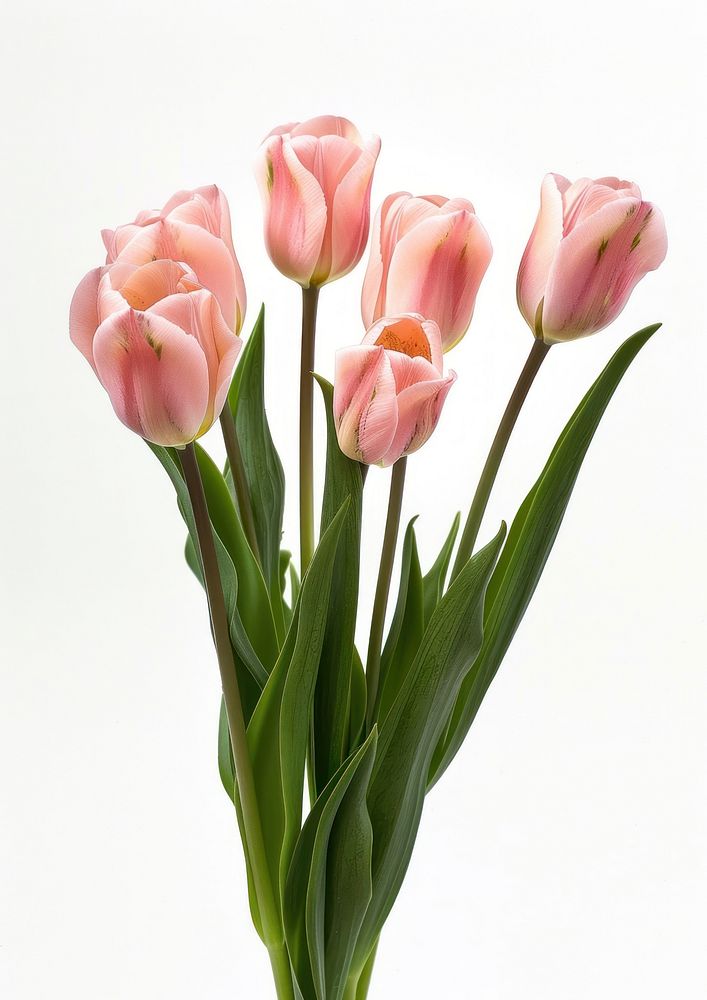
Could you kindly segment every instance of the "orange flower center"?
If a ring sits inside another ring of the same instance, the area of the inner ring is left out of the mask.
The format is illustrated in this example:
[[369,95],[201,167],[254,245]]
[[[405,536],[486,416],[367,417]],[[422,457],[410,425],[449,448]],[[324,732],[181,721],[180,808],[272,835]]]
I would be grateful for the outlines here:
[[386,349],[405,354],[410,357],[421,356],[431,363],[432,359],[430,346],[420,323],[414,319],[405,317],[386,327],[376,340],[376,345],[382,346]]

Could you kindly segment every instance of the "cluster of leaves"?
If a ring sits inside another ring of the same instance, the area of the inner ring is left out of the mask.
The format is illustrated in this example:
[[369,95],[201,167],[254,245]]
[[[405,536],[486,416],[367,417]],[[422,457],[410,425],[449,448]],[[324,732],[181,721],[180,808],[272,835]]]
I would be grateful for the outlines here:
[[[354,642],[358,599],[363,471],[339,451],[332,419],[332,386],[319,379],[327,417],[328,449],[319,546],[301,585],[289,554],[281,550],[284,474],[268,428],[264,398],[264,324],[262,311],[231,386],[229,405],[241,441],[261,561],[252,554],[241,525],[229,470],[222,474],[202,448],[197,453],[214,530],[262,822],[269,872],[293,973],[293,991],[300,1000],[363,1000],[378,937],[403,881],[415,841],[425,797],[457,753],[530,602],[560,526],[584,456],[608,402],[632,360],[657,327],[638,332],[619,349],[576,409],[506,535],[505,524],[447,587],[448,568],[459,525],[457,517],[432,568],[423,575],[412,521],[405,533],[398,595],[381,661],[380,694],[373,725],[366,729],[366,675]],[[177,453],[153,446],[175,487],[188,532],[186,560],[199,578],[195,525]],[[238,806],[228,729],[222,709],[219,731],[219,769],[225,789]],[[251,878],[251,913],[262,937],[262,926]],[[305,775],[309,777],[310,812],[302,819]]]

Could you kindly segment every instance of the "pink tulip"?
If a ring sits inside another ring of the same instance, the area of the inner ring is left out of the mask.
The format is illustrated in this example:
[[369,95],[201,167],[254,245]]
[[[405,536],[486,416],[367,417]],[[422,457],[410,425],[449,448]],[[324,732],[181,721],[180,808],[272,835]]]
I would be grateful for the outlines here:
[[428,440],[438,421],[444,401],[457,376],[453,371],[444,377],[441,337],[437,324],[415,313],[402,316],[383,318],[371,327],[361,344],[337,351],[334,396],[334,416],[340,448],[347,456],[362,463],[390,466],[400,458],[416,451]]
[[435,321],[440,328],[443,350],[448,351],[463,337],[470,324],[479,287],[492,257],[491,243],[470,202],[461,198],[449,199],[439,196],[414,197],[405,191],[387,197],[377,213],[374,225],[370,258],[364,281],[362,297],[362,317],[367,328],[382,316],[410,312],[419,313]]
[[206,432],[222,410],[242,341],[225,322],[219,303],[212,293],[200,287],[193,272],[172,260],[157,260],[140,266],[120,261],[89,272],[75,291],[70,310],[70,332],[72,341],[91,364],[109,396],[117,415],[129,428],[155,444],[180,447]]
[[349,272],[360,260],[368,237],[372,175],[380,148],[380,138],[374,137],[364,142],[354,125],[344,118],[321,116],[302,123],[292,123],[275,128],[261,145],[257,158],[256,173],[263,200],[265,216],[264,233],[267,250],[276,268],[304,287],[319,286]]
[[185,264],[196,276],[199,284],[214,294],[231,329],[239,333],[245,315],[246,297],[243,279],[232,242],[230,214],[227,200],[218,187],[213,185],[189,191],[180,191],[169,200],[161,211],[141,211],[133,223],[103,232],[108,264],[116,262],[141,265],[157,259],[168,259]]
[[517,282],[517,297],[520,310],[535,336],[549,344],[572,340],[596,332],[611,323],[624,308],[633,289],[643,276],[660,265],[667,252],[667,238],[663,217],[658,208],[643,200],[637,184],[607,176],[594,181],[584,178],[572,183],[561,175],[547,174],[542,184],[540,210],[520,265]]

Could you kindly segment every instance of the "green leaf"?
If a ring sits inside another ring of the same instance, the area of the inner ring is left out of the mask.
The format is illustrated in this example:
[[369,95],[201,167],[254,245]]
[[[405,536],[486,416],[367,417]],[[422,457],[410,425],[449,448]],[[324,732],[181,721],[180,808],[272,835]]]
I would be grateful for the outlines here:
[[435,562],[430,570],[423,578],[424,600],[424,622],[428,623],[434,610],[442,597],[452,553],[460,525],[461,514],[457,512],[449,533]]
[[339,768],[315,803],[303,827],[293,853],[284,895],[284,921],[287,943],[300,991],[304,997],[320,1000],[338,1000],[342,997],[360,925],[371,897],[371,869],[372,831],[366,804],[366,794],[376,750],[377,732],[375,726],[365,743],[352,753]]
[[229,553],[236,571],[238,582],[237,604],[240,616],[252,645],[260,660],[268,671],[273,667],[279,651],[278,642],[268,592],[260,567],[248,543],[231,494],[223,476],[206,451],[196,443],[195,448],[211,520],[214,528]]
[[[245,717],[249,719],[268,677],[268,673],[253,648],[240,616],[238,606],[238,581],[233,561],[218,533],[214,530],[214,540],[228,618],[230,634]],[[196,558],[198,539],[189,495],[176,450],[148,443],[149,447],[156,456],[171,479],[177,494],[178,506],[187,527],[192,544],[187,556],[194,571],[203,584],[200,564]]]
[[267,858],[273,885],[277,891],[283,886],[294,843],[300,830],[305,762],[314,691],[323,641],[334,563],[341,531],[347,517],[349,505],[346,501],[322,537],[305,576],[290,628],[278,661],[269,678],[252,718],[247,732],[254,772]]
[[445,737],[435,753],[430,774],[430,785],[437,781],[458,751],[470,727],[530,602],[556,538],[584,458],[609,401],[634,358],[661,324],[656,324],[636,333],[619,348],[583,399],[560,436],[541,475],[521,506],[510,530],[507,541],[489,585],[485,612],[484,641],[475,663],[463,682],[451,716]]
[[218,760],[219,774],[224,788],[231,799],[235,803],[235,789],[236,783],[235,768],[225,707],[225,703],[222,696],[220,707],[218,733]]
[[373,894],[358,941],[354,964],[362,969],[396,897],[408,866],[420,821],[430,760],[443,730],[463,678],[481,646],[484,593],[505,535],[504,524],[496,538],[470,560],[452,584],[432,615],[418,651],[392,707],[380,726],[379,743],[367,801],[374,834],[372,867]]
[[235,372],[227,402],[234,419],[242,453],[262,564],[275,616],[281,613],[279,562],[284,507],[285,483],[283,468],[272,439],[266,414],[264,387],[264,307],[262,307]]
[[363,733],[366,715],[367,699],[367,690],[365,673],[358,649],[354,646],[352,662],[351,687],[349,719],[349,753],[360,745]]
[[396,697],[418,650],[424,631],[423,583],[414,529],[415,517],[408,524],[403,542],[401,562],[401,575],[398,596],[388,635],[381,657],[380,677],[381,695],[377,713],[378,719],[384,719]]
[[360,465],[343,454],[339,446],[332,413],[333,387],[325,379],[315,376],[322,392],[326,412],[327,432],[326,471],[322,504],[321,533],[325,531],[346,499],[350,499],[350,512],[342,531],[336,558],[325,634],[315,694],[312,736],[315,787],[318,793],[324,787],[348,754],[353,651],[358,598],[361,525],[363,484]]

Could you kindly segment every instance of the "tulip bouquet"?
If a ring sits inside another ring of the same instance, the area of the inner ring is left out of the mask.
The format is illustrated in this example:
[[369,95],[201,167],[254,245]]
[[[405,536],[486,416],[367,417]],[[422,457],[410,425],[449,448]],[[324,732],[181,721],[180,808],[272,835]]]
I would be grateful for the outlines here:
[[[410,862],[426,795],[453,761],[525,613],[553,545],[586,451],[609,400],[631,362],[658,326],[649,326],[624,342],[582,399],[511,523],[480,548],[476,540],[504,451],[529,388],[551,346],[594,333],[617,318],[637,282],[665,258],[666,236],[662,217],[633,184],[610,177],[572,182],[552,173],[543,180],[538,218],[519,266],[516,298],[532,334],[530,352],[490,449],[458,543],[458,516],[431,567],[421,567],[412,521],[399,540],[406,461],[431,437],[456,377],[443,360],[469,328],[478,290],[492,256],[490,241],[469,200],[397,193],[385,198],[376,216],[362,296],[363,340],[336,354],[334,385],[314,374],[317,302],[321,287],[354,269],[368,241],[370,192],[380,141],[365,141],[345,118],[323,117],[274,129],[257,152],[257,176],[264,202],[266,247],[275,267],[302,286],[299,482],[299,560],[282,547],[285,476],[266,421],[263,311],[241,353],[246,300],[225,197],[216,186],[179,192],[159,211],[140,211],[134,222],[103,233],[107,261],[80,281],[70,308],[71,338],[95,371],[122,423],[146,440],[172,481],[187,530],[186,560],[206,592],[222,690],[217,763],[244,845],[252,921],[270,956],[277,994],[283,1000],[365,1000],[379,939]],[[365,659],[356,647],[363,490],[370,465],[390,469],[390,495]],[[314,507],[312,426],[314,391],[322,396],[328,434],[323,495]],[[219,420],[228,461],[223,472],[196,441]],[[401,548],[398,597],[388,602],[397,547]]]

